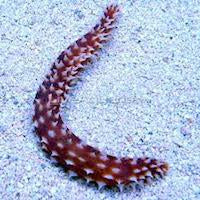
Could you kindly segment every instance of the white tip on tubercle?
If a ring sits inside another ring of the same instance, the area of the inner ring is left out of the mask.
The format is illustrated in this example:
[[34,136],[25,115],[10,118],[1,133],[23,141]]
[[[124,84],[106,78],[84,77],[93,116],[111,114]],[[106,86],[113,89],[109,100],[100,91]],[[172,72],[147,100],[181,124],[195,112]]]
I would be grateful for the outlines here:
[[48,110],[50,111],[47,111],[47,116],[50,117],[52,116],[52,110]]
[[41,145],[43,150],[49,151],[48,150],[48,149],[46,145],[47,144],[42,143],[42,145]]
[[145,174],[145,176],[149,177],[153,177],[151,172],[149,171],[148,170]]
[[69,175],[70,179],[72,177],[76,177],[78,175],[73,171],[70,170],[68,171]]
[[53,115],[55,116],[54,117],[57,119],[58,119],[60,115],[61,114],[57,113]]
[[64,84],[64,82],[59,82],[58,85],[60,88],[63,88]]
[[53,82],[54,82],[54,79],[51,75],[50,77],[50,81]]
[[59,123],[56,121],[54,122],[53,120],[52,125],[53,127],[57,127],[55,126]]
[[51,104],[49,100],[46,105],[46,108],[49,109],[51,108]]
[[34,125],[37,129],[39,125],[39,124],[37,120],[34,121]]
[[45,121],[44,117],[40,116],[38,120],[39,122],[43,124]]
[[124,185],[122,184],[118,184],[117,187],[119,188],[120,192],[122,192],[124,188]]
[[52,151],[51,156],[58,156],[58,153],[56,151]]
[[47,138],[42,136],[41,138],[41,142],[44,143],[48,144],[48,142]]
[[55,63],[55,64],[57,68],[61,68],[65,66],[63,62],[64,61],[60,61],[60,63],[56,62]]
[[90,174],[94,172],[92,169],[87,168],[85,169],[84,169],[87,174]]
[[55,157],[50,157],[51,162],[55,164],[59,163],[58,162]]
[[70,49],[66,49],[65,52],[68,56],[72,56],[72,53]]
[[65,163],[68,165],[74,165],[74,162],[71,160],[65,160]]
[[65,54],[63,60],[66,61],[68,60],[68,58]]
[[131,176],[129,179],[130,181],[137,182],[137,178],[135,176]]
[[69,65],[73,65],[74,61],[75,60],[68,60]]
[[113,176],[108,174],[102,176],[107,179],[113,180]]
[[56,89],[56,93],[59,97],[62,93],[63,95],[63,90],[59,89],[57,91]]
[[87,42],[87,39],[84,37],[81,38],[81,43],[83,43]]
[[101,181],[97,181],[96,183],[98,184],[98,189],[101,190],[105,185],[106,187],[106,183],[105,183]]
[[73,46],[73,48],[76,49],[74,50],[79,49],[79,47],[76,42],[75,42]]
[[80,52],[82,53],[86,51],[88,49],[84,47],[80,47]]

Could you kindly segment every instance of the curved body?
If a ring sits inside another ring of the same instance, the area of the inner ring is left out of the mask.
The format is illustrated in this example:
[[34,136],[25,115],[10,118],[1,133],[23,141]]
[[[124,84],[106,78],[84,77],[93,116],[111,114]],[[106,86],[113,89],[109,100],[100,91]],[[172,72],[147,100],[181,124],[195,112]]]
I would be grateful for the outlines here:
[[59,113],[61,103],[67,99],[70,88],[74,85],[81,73],[86,67],[87,64],[102,46],[102,44],[108,40],[115,23],[119,10],[118,6],[110,5],[112,6],[107,7],[99,23],[88,33],[64,50],[53,64],[49,74],[47,74],[36,95],[34,102],[35,112],[33,118],[35,125],[36,131],[41,140],[42,148],[46,151],[63,166],[69,170],[74,172],[79,176],[96,182],[100,186],[108,185],[109,186],[128,184],[132,182],[147,182],[151,179],[165,175],[168,169],[168,165],[164,162],[148,158],[118,158],[114,156],[106,155],[102,153],[98,150],[84,143],[83,141],[73,134],[71,130],[65,125]]

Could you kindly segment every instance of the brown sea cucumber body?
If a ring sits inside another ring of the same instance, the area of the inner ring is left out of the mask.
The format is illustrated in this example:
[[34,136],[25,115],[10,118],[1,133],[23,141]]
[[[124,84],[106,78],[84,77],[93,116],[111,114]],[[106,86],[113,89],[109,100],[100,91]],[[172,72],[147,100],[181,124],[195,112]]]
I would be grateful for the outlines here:
[[165,175],[168,169],[167,163],[146,157],[142,158],[118,158],[114,156],[106,155],[102,153],[97,149],[86,144],[83,141],[73,134],[71,130],[66,126],[65,126],[60,114],[59,115],[61,103],[68,98],[68,94],[72,85],[74,85],[81,73],[86,67],[86,65],[108,39],[114,27],[119,10],[118,6],[112,5],[107,7],[99,23],[81,38],[64,50],[53,64],[49,73],[41,85],[36,95],[34,102],[35,114],[34,112],[33,120],[35,124],[36,131],[41,140],[42,148],[47,152],[62,165],[70,171],[74,172],[79,176],[96,182],[100,186],[109,185],[107,186],[124,185],[134,182],[148,182],[150,179]]

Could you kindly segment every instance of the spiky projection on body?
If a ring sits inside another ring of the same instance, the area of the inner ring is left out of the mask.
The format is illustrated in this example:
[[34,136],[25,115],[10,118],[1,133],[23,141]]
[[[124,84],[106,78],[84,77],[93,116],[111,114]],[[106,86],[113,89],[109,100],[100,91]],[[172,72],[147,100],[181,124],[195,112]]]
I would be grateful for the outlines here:
[[64,123],[59,114],[61,103],[68,98],[68,94],[71,87],[75,84],[81,73],[86,67],[86,65],[98,51],[104,43],[108,41],[115,24],[119,10],[118,6],[112,5],[107,7],[99,23],[81,38],[64,50],[53,64],[49,73],[41,85],[36,95],[34,102],[34,106],[35,112],[33,118],[35,125],[36,131],[41,140],[42,148],[54,158],[59,163],[70,171],[74,172],[79,176],[86,179],[95,181],[100,187],[105,185],[112,186],[126,185],[132,182],[143,182],[145,183],[154,178],[165,175],[168,169],[168,165],[164,162],[148,158],[118,158],[114,156],[106,155],[102,153],[97,149],[86,144],[80,139],[72,133],[72,132]]

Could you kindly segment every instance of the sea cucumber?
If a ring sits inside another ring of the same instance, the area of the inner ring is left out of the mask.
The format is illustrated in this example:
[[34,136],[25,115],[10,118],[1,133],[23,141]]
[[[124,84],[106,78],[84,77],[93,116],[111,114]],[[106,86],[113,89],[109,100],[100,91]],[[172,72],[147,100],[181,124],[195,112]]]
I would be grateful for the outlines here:
[[119,7],[116,5],[109,5],[106,9],[99,23],[80,39],[63,51],[52,65],[49,74],[47,74],[36,95],[34,102],[34,112],[33,121],[35,125],[36,132],[41,140],[42,149],[44,149],[50,156],[67,169],[80,177],[84,178],[88,181],[95,181],[100,188],[105,185],[110,186],[121,186],[133,183],[147,183],[151,180],[159,177],[163,177],[168,171],[168,164],[162,161],[146,157],[142,158],[118,158],[114,156],[104,154],[95,148],[84,143],[81,139],[74,135],[70,129],[65,125],[59,113],[61,104],[64,100],[68,99],[68,95],[71,88],[77,81],[82,71],[86,68],[86,64],[92,60],[92,58],[102,46],[106,42],[107,42],[112,31],[115,27],[115,23],[119,12]]

